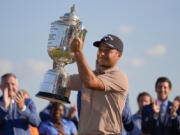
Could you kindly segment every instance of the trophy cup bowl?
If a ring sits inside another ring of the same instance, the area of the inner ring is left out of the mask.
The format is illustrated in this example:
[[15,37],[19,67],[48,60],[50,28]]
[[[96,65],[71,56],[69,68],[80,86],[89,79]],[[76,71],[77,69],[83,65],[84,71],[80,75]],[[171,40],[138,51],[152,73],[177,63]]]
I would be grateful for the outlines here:
[[51,25],[50,32],[48,42],[48,53],[50,57],[57,65],[55,69],[51,69],[46,73],[43,81],[40,86],[40,91],[35,95],[38,97],[55,102],[68,103],[70,103],[69,98],[70,94],[70,90],[67,90],[68,76],[68,75],[65,70],[64,66],[72,63],[76,60],[74,58],[74,54],[71,50],[71,42],[73,38],[77,36],[81,38],[83,42],[84,41],[87,30],[83,27],[82,23],[75,14],[75,6],[74,4],[71,8],[71,12],[69,13],[64,14],[64,16],[59,18],[61,19],[51,23]]

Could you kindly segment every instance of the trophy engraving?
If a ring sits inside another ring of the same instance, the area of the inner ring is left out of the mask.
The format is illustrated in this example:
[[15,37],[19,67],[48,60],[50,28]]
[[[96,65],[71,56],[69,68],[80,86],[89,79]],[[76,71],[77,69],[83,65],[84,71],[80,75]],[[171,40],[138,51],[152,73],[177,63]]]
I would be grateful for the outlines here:
[[70,93],[71,92],[66,89],[68,80],[68,75],[65,70],[64,67],[65,65],[73,63],[75,61],[73,52],[71,50],[71,42],[73,38],[77,36],[81,38],[84,41],[87,30],[83,27],[82,22],[80,21],[78,16],[76,16],[75,11],[75,5],[72,5],[70,13],[65,13],[64,16],[63,16],[59,18],[61,19],[51,23],[50,34],[49,33],[48,44],[48,49],[47,49],[49,57],[52,59],[57,63],[57,65],[55,69],[50,69],[45,75],[43,82],[41,83],[40,90],[36,95],[38,97],[52,101],[58,102],[69,103],[70,103],[69,99]]

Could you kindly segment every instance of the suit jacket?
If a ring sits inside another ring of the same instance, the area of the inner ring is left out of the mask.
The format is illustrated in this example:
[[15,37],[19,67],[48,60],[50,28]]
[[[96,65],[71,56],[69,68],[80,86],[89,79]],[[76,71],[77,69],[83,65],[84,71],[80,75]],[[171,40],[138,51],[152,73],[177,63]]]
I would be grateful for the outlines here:
[[147,133],[151,135],[180,135],[180,106],[179,109],[177,111],[177,115],[176,117],[172,117],[170,114],[170,107],[172,104],[172,102],[168,101],[167,113],[166,111],[163,122],[160,122],[160,115],[157,117],[152,116],[154,115],[152,104],[148,105],[144,107],[143,106],[142,115],[142,129],[143,133]]
[[36,108],[34,102],[30,99],[25,99],[25,102],[26,108],[24,111],[20,111],[18,110],[16,102],[12,104],[12,112],[10,108],[10,107],[6,110],[2,107],[3,101],[3,97],[0,97],[0,135],[31,135],[29,127],[31,123],[32,126],[39,126],[40,122],[40,120],[36,112]]

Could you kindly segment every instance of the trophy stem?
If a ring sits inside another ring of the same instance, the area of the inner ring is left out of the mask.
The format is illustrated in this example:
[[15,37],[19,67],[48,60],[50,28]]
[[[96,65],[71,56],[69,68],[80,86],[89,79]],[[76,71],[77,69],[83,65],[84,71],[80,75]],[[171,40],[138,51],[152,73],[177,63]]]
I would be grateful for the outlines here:
[[59,86],[55,86],[58,88],[54,90],[57,91],[57,89],[62,88],[66,88],[67,87],[68,77],[67,73],[64,67],[66,64],[67,63],[61,62],[60,62],[56,65],[58,66],[54,69],[58,72],[58,77],[57,82],[58,80],[57,85]]
[[63,70],[64,71],[65,70],[64,67],[66,64],[63,62],[58,62],[56,68],[54,69],[58,71],[61,70],[62,71]]

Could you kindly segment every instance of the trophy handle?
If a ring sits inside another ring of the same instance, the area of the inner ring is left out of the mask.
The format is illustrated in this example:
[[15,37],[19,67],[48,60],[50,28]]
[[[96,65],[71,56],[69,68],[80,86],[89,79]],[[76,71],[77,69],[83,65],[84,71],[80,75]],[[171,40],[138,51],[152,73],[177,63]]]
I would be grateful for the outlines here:
[[76,31],[76,36],[82,39],[83,43],[87,32],[87,31],[84,27],[81,21],[79,21],[76,25],[75,27]]

